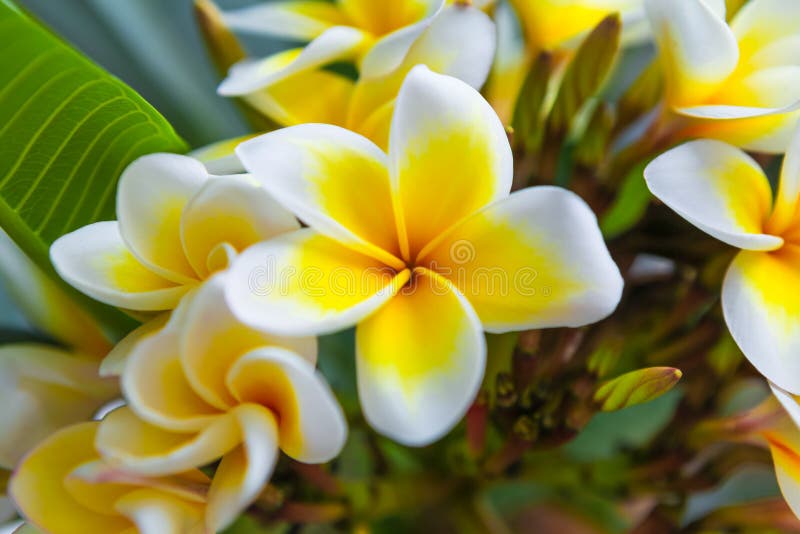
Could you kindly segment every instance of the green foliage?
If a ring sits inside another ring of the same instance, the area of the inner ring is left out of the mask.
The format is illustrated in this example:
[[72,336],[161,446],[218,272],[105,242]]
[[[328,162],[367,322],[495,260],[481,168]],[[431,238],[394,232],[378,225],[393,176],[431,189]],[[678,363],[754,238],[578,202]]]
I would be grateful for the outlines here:
[[[182,152],[186,146],[165,119],[130,88],[92,63],[23,14],[7,0],[0,1],[0,31],[6,44],[0,54],[0,225],[34,262],[56,279],[48,254],[50,244],[61,235],[93,222],[115,218],[115,183],[124,168],[137,157],[154,151]],[[96,315],[115,326],[118,334],[129,326],[122,318],[94,305]]]
[[548,93],[548,85],[554,68],[552,55],[546,53],[540,53],[527,76],[518,96],[514,111],[512,122],[515,140],[520,147],[529,152],[536,152],[539,148],[543,139],[544,130],[543,126],[544,110],[545,101]]
[[627,373],[605,383],[599,387],[593,400],[601,404],[603,411],[613,411],[650,401],[662,395],[674,387],[683,375],[679,369],[668,367],[652,367],[634,371]]
[[650,202],[651,196],[644,179],[643,174],[645,163],[638,165],[626,176],[612,205],[601,218],[600,225],[603,234],[606,239],[611,239],[620,235],[634,227],[644,216]]
[[550,127],[555,131],[565,132],[569,130],[573,121],[587,101],[598,93],[604,85],[618,54],[620,44],[621,22],[619,15],[615,14],[607,17],[591,32],[578,49],[573,59],[566,68],[557,96],[550,115]]

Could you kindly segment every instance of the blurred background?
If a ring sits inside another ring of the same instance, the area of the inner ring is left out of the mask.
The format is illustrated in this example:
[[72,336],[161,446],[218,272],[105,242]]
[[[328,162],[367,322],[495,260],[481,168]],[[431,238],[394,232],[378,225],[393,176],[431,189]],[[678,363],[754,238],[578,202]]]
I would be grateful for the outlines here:
[[[249,132],[248,127],[233,103],[215,94],[219,78],[209,60],[194,18],[191,0],[15,0],[55,32],[140,93],[164,115],[193,148]],[[668,448],[668,427],[685,392],[679,388],[653,402],[617,412],[597,415],[574,441],[559,449],[538,454],[532,461],[536,471],[526,480],[512,480],[495,485],[484,497],[493,509],[513,518],[509,525],[514,532],[594,532],[580,516],[590,517],[594,523],[604,524],[608,532],[623,532],[651,503],[645,497],[628,501],[631,509],[621,509],[612,502],[622,495],[622,486],[615,483],[618,473],[633,469],[636,457],[654,449]],[[768,463],[742,461],[716,486],[692,492],[677,524],[687,526],[717,510],[780,496],[774,474]],[[4,332],[30,331],[30,327],[10,303],[6,292],[0,282],[0,343]],[[726,407],[732,413],[766,394],[762,380],[752,380],[727,397]],[[355,432],[341,461],[355,472],[365,471],[363,450],[357,446],[369,437]],[[339,395],[355,398],[352,370],[325,369],[323,369]],[[285,47],[290,43],[272,40],[251,38],[243,40],[251,55],[261,56]],[[258,0],[217,0],[222,8],[233,8],[251,4]],[[341,352],[352,354],[352,341],[345,335]],[[650,49],[642,51],[638,63],[643,66],[652,56]]]

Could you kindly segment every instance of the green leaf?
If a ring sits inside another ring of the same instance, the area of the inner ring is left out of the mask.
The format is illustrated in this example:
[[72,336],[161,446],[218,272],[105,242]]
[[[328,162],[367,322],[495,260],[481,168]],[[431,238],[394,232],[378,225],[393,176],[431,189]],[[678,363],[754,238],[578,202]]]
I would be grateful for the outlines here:
[[605,238],[610,239],[616,237],[629,230],[639,222],[644,215],[650,202],[651,197],[643,176],[645,163],[641,163],[632,170],[626,177],[612,205],[601,217],[600,226]]
[[[115,218],[115,185],[122,171],[134,159],[151,152],[183,152],[186,146],[163,117],[130,88],[95,65],[23,14],[7,0],[0,2],[0,29],[4,44],[0,52],[0,225],[34,262],[55,279],[60,281],[49,261],[49,246],[61,235],[93,222]],[[125,332],[133,323],[123,315],[80,295],[70,288],[70,293],[78,298],[117,335]]]
[[650,401],[662,395],[672,389],[682,377],[682,373],[679,369],[668,367],[652,367],[629,372],[605,383],[598,388],[594,398],[595,402],[600,403],[602,411],[614,411]]
[[536,152],[540,147],[544,133],[544,106],[547,95],[551,77],[554,69],[554,62],[551,54],[545,52],[539,54],[527,76],[516,101],[512,123],[515,142],[527,152]]
[[590,98],[594,96],[600,91],[607,79],[618,53],[620,44],[621,22],[618,13],[607,17],[591,32],[579,47],[573,59],[566,68],[556,100],[550,113],[549,126],[553,132],[568,132],[573,120]]

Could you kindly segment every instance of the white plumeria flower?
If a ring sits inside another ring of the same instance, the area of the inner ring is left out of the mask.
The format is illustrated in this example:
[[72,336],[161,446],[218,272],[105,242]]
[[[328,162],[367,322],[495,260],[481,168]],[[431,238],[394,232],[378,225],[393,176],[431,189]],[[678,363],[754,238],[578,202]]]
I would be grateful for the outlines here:
[[778,193],[774,203],[768,179],[754,160],[737,148],[716,140],[693,141],[671,150],[654,160],[645,170],[645,177],[652,193],[695,226],[729,245],[742,249],[729,268],[722,286],[722,306],[726,322],[736,342],[751,363],[771,382],[793,393],[800,393],[800,220],[798,211],[800,184],[800,131],[799,129],[784,160]]
[[268,134],[239,145],[237,152],[245,167],[278,199],[311,227],[250,248],[236,259],[229,273],[226,297],[234,313],[253,326],[285,335],[317,335],[357,325],[356,340],[359,397],[367,420],[378,431],[404,444],[421,445],[437,440],[461,419],[481,385],[486,354],[482,329],[494,332],[587,324],[609,315],[619,301],[623,281],[605,246],[592,211],[573,193],[554,187],[531,188],[509,195],[513,170],[512,154],[504,129],[490,105],[468,84],[419,66],[412,69],[400,91],[392,119],[388,154],[362,136],[330,125],[300,125]]
[[345,441],[347,428],[341,409],[321,375],[315,371],[316,339],[307,337],[286,338],[265,334],[242,325],[232,316],[224,301],[224,272],[213,277],[176,311],[177,327],[166,329],[140,342],[133,351],[123,373],[123,391],[129,405],[111,413],[102,421],[96,444],[103,455],[129,471],[150,476],[168,475],[202,466],[222,458],[209,490],[206,520],[208,530],[214,532],[224,529],[258,496],[269,479],[280,449],[293,458],[306,463],[326,462],[338,455]]
[[0,346],[0,405],[8,407],[0,416],[0,467],[11,468],[41,440],[62,427],[75,423],[89,420],[105,404],[119,396],[119,389],[116,380],[101,378],[98,374],[99,358],[78,354],[62,349],[36,343],[18,343]]
[[22,534],[86,532],[108,534],[210,534],[205,525],[207,476],[196,469],[161,478],[148,478],[126,472],[102,459],[94,447],[98,429],[97,421],[73,425],[48,436],[20,463],[9,485],[10,492],[17,507],[27,523],[15,532]]
[[311,41],[306,47],[289,50],[259,61],[241,64],[239,68],[252,70],[260,76],[252,79],[253,89],[262,88],[301,71],[315,69],[336,61],[356,59],[363,74],[370,76],[384,74],[394,69],[401,61],[412,44],[443,6],[445,0],[394,0],[390,2],[376,2],[372,0],[339,0],[329,3],[290,0],[274,2],[263,2],[254,6],[225,13],[224,20],[231,29],[266,35]]
[[762,435],[769,445],[772,456],[777,479],[783,496],[793,513],[800,519],[800,406],[797,395],[792,395],[771,383],[770,384],[773,393],[785,410],[789,417],[785,419],[781,419],[766,430],[762,431]]
[[[359,79],[355,82],[320,68],[325,62],[307,60],[326,34],[310,44],[302,53],[288,51],[259,62],[248,61],[233,67],[219,89],[221,94],[231,96],[246,96],[247,101],[263,113],[283,125],[294,125],[312,122],[338,125],[360,133],[385,148],[395,98],[404,78],[415,65],[424,64],[436,72],[456,77],[479,89],[484,84],[491,66],[495,48],[495,30],[491,18],[475,7],[459,3],[447,7],[403,34],[403,39],[387,43],[386,51],[372,50],[361,67]],[[252,9],[273,12],[274,8],[267,4]]]
[[[152,154],[134,161],[123,173],[117,189],[117,221],[98,222],[61,237],[51,246],[51,259],[56,270],[68,283],[99,301],[125,309],[149,312],[173,310],[185,295],[218,270],[224,269],[235,254],[253,244],[299,227],[295,218],[278,204],[248,175],[210,176],[202,163],[190,157],[171,154]],[[116,347],[104,366],[104,373],[119,373],[127,350],[137,341],[165,323],[163,317],[155,323],[149,322],[133,332],[123,345]]]
[[800,94],[795,88],[800,87],[800,24],[800,3],[795,0],[752,0],[745,4],[728,25],[725,20],[725,3],[721,0],[646,0],[647,13],[658,45],[666,79],[666,102],[671,109],[689,120],[686,136],[718,139],[749,150],[776,153],[785,152],[800,113]]

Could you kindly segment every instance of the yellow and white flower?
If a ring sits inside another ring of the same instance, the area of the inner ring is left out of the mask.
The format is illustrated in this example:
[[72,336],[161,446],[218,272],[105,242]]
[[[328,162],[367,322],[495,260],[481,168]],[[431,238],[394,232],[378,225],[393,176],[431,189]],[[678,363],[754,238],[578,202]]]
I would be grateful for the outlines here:
[[578,196],[553,186],[532,188],[510,195],[513,159],[504,128],[488,103],[468,84],[418,65],[410,72],[400,91],[392,119],[388,155],[364,137],[331,125],[297,125],[242,143],[236,151],[245,167],[280,201],[311,227],[251,247],[234,261],[227,279],[226,298],[234,313],[247,324],[284,335],[316,335],[355,326],[359,393],[364,414],[375,429],[405,444],[421,445],[438,439],[460,420],[476,393],[483,375],[486,352],[482,330],[497,332],[523,329],[582,325],[602,319],[616,307],[622,288],[622,279],[603,242],[593,213]]
[[[320,67],[332,61],[330,52],[337,49],[329,36],[347,33],[340,27],[329,29],[304,49],[285,51],[261,61],[248,60],[232,68],[226,80],[220,85],[219,93],[229,96],[245,96],[248,102],[275,121],[287,126],[313,122],[342,126],[362,134],[384,147],[388,141],[388,127],[397,93],[407,73],[417,64],[424,64],[437,72],[457,77],[479,89],[488,76],[495,48],[495,30],[491,19],[477,8],[460,2],[442,9],[439,2],[429,2],[425,12],[430,14],[423,21],[408,27],[377,43],[366,55],[360,65],[359,79],[355,82]],[[306,9],[316,2],[291,2],[274,4],[263,4],[246,10],[243,16],[227,17],[237,27],[252,27],[262,24],[266,28],[282,19],[276,14],[288,10]],[[390,4],[369,3],[370,7],[362,17],[394,17],[413,10],[406,6],[415,5],[422,6],[426,2],[399,0]],[[302,24],[292,17],[283,22],[288,32]],[[350,9],[346,1],[338,5],[324,4],[325,10]],[[366,0],[353,5],[368,4]]]
[[129,404],[112,412],[102,421],[97,438],[98,449],[110,461],[130,471],[151,476],[164,476],[221,460],[209,490],[206,523],[208,530],[214,532],[225,528],[257,497],[270,477],[279,449],[297,460],[308,463],[326,462],[336,456],[343,446],[347,431],[345,419],[331,391],[315,369],[316,342],[314,338],[283,338],[262,333],[244,326],[235,319],[224,304],[224,272],[209,279],[192,297],[182,303],[173,320],[179,323],[141,341],[132,352],[122,377],[123,391]]
[[[305,0],[285,0],[276,2],[263,2],[254,6],[227,12],[223,18],[231,29],[278,37],[310,41],[306,47],[289,50],[259,61],[261,68],[254,67],[266,80],[275,76],[274,68],[290,66],[291,72],[318,67],[338,61],[356,59],[361,70],[371,76],[388,72],[398,65],[414,40],[418,37],[444,5],[445,0],[396,0],[386,3],[369,0],[337,0],[331,3]],[[277,77],[285,77],[288,73],[279,72]]]
[[[59,238],[51,247],[51,259],[56,270],[68,283],[99,301],[125,309],[148,312],[173,310],[185,295],[214,273],[225,268],[234,254],[253,244],[299,227],[294,217],[281,207],[251,178],[245,175],[210,176],[202,163],[190,157],[171,154],[153,154],[138,159],[126,169],[119,181],[117,195],[117,221],[97,222]],[[163,326],[164,317],[146,323],[115,348],[104,364],[104,373],[118,374],[127,350],[142,337]]]
[[781,418],[777,423],[762,431],[762,436],[767,440],[772,456],[778,482],[784,498],[795,515],[800,519],[800,405],[796,397],[770,383],[773,393],[790,417]]
[[672,111],[686,118],[690,122],[686,134],[693,137],[719,139],[750,150],[774,153],[785,151],[800,113],[800,94],[794,89],[800,85],[800,27],[796,22],[800,17],[800,4],[794,0],[752,0],[745,4],[728,25],[725,20],[725,2],[710,0],[646,0],[647,13],[659,48],[666,81],[666,103]]
[[800,393],[800,252],[800,214],[798,210],[800,186],[800,131],[799,129],[784,160],[778,192],[774,202],[768,179],[754,160],[737,148],[717,140],[700,140],[687,143],[660,156],[645,169],[645,178],[653,194],[694,225],[727,244],[742,249],[729,268],[722,286],[722,309],[732,336],[752,364],[769,380],[792,393]]
[[104,379],[98,375],[99,358],[81,355],[62,349],[36,343],[15,343],[0,347],[0,405],[14,408],[1,411],[0,417],[0,466],[11,468],[41,440],[60,428],[78,422],[90,420],[101,406],[120,395],[116,380]]
[[32,327],[50,336],[64,346],[58,347],[34,342],[6,344],[0,347],[0,405],[15,407],[4,411],[0,417],[0,466],[11,468],[41,440],[62,427],[89,420],[107,402],[119,396],[117,381],[101,378],[98,373],[101,359],[110,351],[111,345],[99,325],[26,256],[6,234],[0,230],[0,280]]
[[183,534],[203,534],[206,493],[208,478],[198,470],[191,470],[168,477],[148,478],[122,471],[102,460],[94,447],[98,423],[90,422],[67,427],[49,437],[36,447],[21,463],[15,472],[10,484],[10,494],[23,518],[38,531],[54,534],[100,533]]

